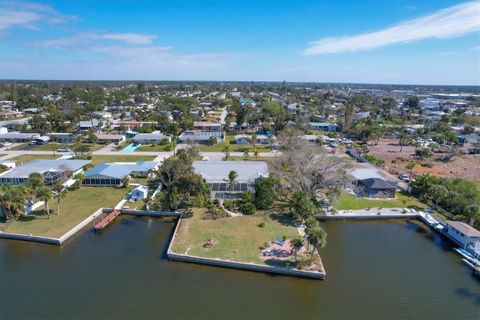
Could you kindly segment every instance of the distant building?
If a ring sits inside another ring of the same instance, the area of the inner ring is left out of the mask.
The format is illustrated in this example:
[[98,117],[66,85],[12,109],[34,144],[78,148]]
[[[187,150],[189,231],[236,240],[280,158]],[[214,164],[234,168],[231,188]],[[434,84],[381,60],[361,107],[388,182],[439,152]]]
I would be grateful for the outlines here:
[[221,123],[217,123],[204,121],[197,121],[195,122],[194,123],[194,129],[200,131],[214,131],[221,132],[222,130],[222,125]]
[[91,119],[93,120],[79,121],[77,124],[77,129],[81,131],[86,131],[91,130],[96,131],[99,129],[100,125],[100,121],[97,119]]
[[129,193],[128,198],[133,200],[136,201],[143,200],[147,198],[148,196],[148,186],[144,185],[139,185]]
[[196,143],[201,144],[206,144],[210,141],[210,137],[213,137],[217,139],[217,142],[223,142],[224,140],[224,133],[220,131],[185,131],[179,136],[179,140],[178,140],[180,144]]
[[125,138],[123,135],[109,134],[95,134],[95,135],[97,138],[97,142],[103,144],[107,144],[112,143],[119,144],[125,140]]
[[358,180],[357,183],[358,190],[360,195],[365,197],[374,198],[391,198],[395,197],[396,186],[380,178],[367,178],[369,179]]
[[[268,167],[266,162],[260,161],[197,161],[193,163],[193,167],[196,173],[202,176],[208,185],[211,191],[211,197],[221,199],[237,198],[247,191],[254,191],[254,186],[255,180],[261,177],[268,177],[269,175]],[[237,172],[238,176],[234,184],[230,186],[228,179],[228,175],[231,170]]]
[[171,136],[168,136],[163,134],[159,132],[155,132],[153,133],[140,133],[134,136],[132,140],[134,143],[141,144],[160,144],[163,142],[171,142]]
[[28,133],[14,132],[10,132],[8,133],[0,134],[0,141],[3,142],[29,142],[35,139],[36,138],[40,137],[40,133]]
[[336,124],[325,122],[310,122],[310,125],[313,130],[317,130],[330,132],[334,132],[338,131],[338,125]]
[[251,144],[252,140],[252,137],[250,135],[242,134],[238,134],[240,135],[235,135],[235,140],[236,144]]

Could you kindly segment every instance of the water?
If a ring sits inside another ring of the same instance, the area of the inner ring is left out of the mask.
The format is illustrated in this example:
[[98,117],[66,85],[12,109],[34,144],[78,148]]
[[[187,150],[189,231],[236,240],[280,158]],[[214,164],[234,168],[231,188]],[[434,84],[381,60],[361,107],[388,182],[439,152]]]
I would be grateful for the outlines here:
[[436,234],[428,232],[415,224],[402,222],[331,222],[323,224],[329,233],[327,246],[322,253],[327,273],[327,280],[321,281],[269,275],[168,261],[163,254],[175,223],[152,218],[122,217],[107,229],[97,234],[87,230],[62,247],[7,240],[0,240],[0,293],[0,318],[185,318],[321,318],[450,318],[480,319],[480,283],[461,262],[460,256],[451,251],[451,245]]
[[141,144],[136,144],[132,143],[130,144],[121,150],[123,152],[132,152],[136,150],[140,145]]

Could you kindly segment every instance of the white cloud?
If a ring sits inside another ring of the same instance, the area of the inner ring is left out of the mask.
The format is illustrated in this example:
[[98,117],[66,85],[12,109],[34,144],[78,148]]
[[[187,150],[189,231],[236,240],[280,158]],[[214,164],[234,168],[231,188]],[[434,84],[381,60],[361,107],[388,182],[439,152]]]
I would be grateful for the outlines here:
[[380,31],[366,33],[358,35],[341,37],[328,37],[315,42],[311,42],[309,47],[304,51],[304,55],[317,55],[322,54],[368,50],[398,43],[405,43],[430,38],[448,38],[457,37],[480,30],[480,1],[472,1],[447,8],[425,16],[401,23]]
[[107,40],[122,42],[127,44],[136,45],[140,45],[151,44],[157,37],[152,35],[135,33],[90,32],[83,32],[72,36],[60,38],[40,40],[33,42],[34,45],[45,48],[58,48],[72,46],[80,46],[91,45],[98,41]]
[[76,19],[75,16],[61,14],[51,7],[46,5],[31,2],[19,1],[7,1],[0,3],[0,30],[5,30],[14,27],[20,27],[34,29],[38,29],[38,24],[42,22],[49,23],[62,23],[67,21]]

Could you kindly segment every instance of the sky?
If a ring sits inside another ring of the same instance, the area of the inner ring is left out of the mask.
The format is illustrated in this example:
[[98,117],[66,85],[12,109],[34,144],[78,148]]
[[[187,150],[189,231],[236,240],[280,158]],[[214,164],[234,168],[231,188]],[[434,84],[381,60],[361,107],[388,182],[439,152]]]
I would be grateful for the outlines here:
[[214,80],[367,83],[451,85],[480,85],[480,1],[430,0],[290,0],[155,0],[134,0],[58,0],[30,2],[18,0],[0,0],[0,79],[69,80]]

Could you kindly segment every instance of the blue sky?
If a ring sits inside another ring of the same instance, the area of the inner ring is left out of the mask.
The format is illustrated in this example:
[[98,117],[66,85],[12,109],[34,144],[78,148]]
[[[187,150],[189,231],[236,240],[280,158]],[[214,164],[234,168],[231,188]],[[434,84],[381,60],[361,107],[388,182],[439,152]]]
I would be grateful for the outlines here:
[[326,1],[220,0],[134,1],[80,0],[27,2],[15,0],[0,0],[0,78],[13,79],[140,80],[186,80],[305,81],[375,83],[480,85],[480,1],[430,0],[426,1],[402,0]]

